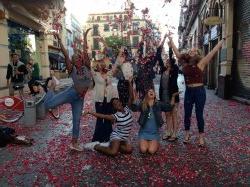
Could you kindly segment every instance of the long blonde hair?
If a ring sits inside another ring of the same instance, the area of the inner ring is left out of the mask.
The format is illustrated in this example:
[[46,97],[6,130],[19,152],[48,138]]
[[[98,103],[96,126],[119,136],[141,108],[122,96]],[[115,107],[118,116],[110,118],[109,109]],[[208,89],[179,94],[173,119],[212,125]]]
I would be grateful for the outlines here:
[[[142,104],[142,110],[145,111],[148,109],[149,103],[148,91],[152,89],[152,90],[156,91],[152,88],[151,88],[149,89],[148,89],[143,99]],[[156,96],[154,99],[154,104],[156,100]]]

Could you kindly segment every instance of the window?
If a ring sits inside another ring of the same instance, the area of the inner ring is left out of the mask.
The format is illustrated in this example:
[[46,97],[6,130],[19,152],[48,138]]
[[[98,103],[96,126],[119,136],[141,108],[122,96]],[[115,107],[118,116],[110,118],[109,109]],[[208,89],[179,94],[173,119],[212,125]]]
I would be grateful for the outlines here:
[[100,16],[97,16],[97,21],[100,21]]
[[110,31],[109,25],[108,24],[104,24],[104,31],[108,32],[109,31]]
[[139,24],[137,23],[133,23],[133,31],[138,31],[139,29]]
[[98,36],[99,34],[98,29],[99,25],[93,25],[93,36]]
[[113,31],[114,29],[118,30],[118,24],[113,24]]
[[128,16],[126,15],[124,15],[124,20],[127,21],[128,20]]
[[95,50],[99,50],[100,46],[99,47],[99,42],[98,38],[93,38],[93,49]]
[[132,45],[133,47],[137,47],[139,42],[139,36],[134,36],[136,37],[133,37],[132,41]]

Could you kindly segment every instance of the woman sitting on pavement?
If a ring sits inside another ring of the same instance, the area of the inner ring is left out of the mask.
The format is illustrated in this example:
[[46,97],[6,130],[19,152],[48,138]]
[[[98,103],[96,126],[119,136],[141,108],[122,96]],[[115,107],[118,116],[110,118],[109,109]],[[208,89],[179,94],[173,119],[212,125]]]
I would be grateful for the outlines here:
[[98,141],[85,144],[84,148],[88,149],[95,150],[110,156],[116,156],[120,150],[121,153],[129,154],[132,153],[132,147],[130,144],[128,139],[132,126],[133,119],[131,110],[128,108],[131,106],[133,99],[133,89],[131,83],[132,79],[130,79],[129,84],[129,105],[124,107],[120,99],[116,98],[114,98],[109,102],[111,103],[113,108],[116,113],[115,114],[107,115],[89,111],[85,111],[84,114],[85,115],[89,114],[96,117],[97,118],[108,120],[116,123],[116,127],[113,131],[110,136],[110,143],[108,146],[105,144],[98,142]]

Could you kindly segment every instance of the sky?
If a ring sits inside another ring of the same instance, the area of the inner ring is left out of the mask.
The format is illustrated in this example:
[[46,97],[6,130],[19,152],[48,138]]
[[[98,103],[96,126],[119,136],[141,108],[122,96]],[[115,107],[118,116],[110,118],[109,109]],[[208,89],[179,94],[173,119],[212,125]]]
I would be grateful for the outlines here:
[[[178,34],[177,36],[179,22],[180,10],[180,0],[172,0],[173,2],[167,4],[163,8],[164,0],[131,0],[135,4],[135,8],[139,10],[135,13],[139,16],[141,16],[141,10],[149,7],[149,14],[154,22],[158,25],[160,25],[160,29],[164,34],[168,30],[165,24],[175,27],[175,30],[173,30],[175,43],[177,44],[178,38]],[[88,17],[88,14],[92,13],[111,12],[119,11],[124,10],[125,0],[65,0],[65,5],[67,9],[67,14],[71,13],[76,16],[80,23],[84,25]]]

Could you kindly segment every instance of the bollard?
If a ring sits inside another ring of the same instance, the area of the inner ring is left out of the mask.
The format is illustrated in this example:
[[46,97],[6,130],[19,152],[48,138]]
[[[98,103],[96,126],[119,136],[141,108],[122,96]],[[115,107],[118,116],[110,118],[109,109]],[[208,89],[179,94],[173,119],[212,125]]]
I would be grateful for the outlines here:
[[35,125],[36,121],[36,108],[34,100],[25,100],[24,113],[24,125],[30,126],[31,125]]

